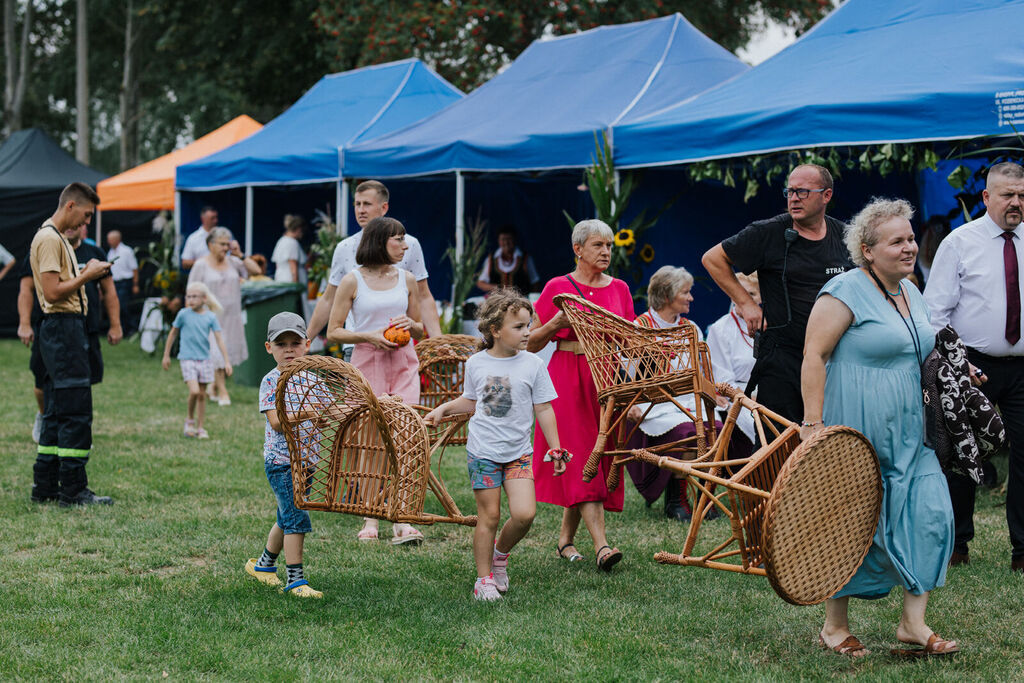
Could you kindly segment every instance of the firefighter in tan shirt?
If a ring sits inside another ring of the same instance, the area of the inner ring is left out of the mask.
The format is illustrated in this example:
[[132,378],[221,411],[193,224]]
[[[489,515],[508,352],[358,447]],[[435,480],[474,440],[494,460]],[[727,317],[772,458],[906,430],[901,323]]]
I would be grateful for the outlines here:
[[80,272],[74,252],[64,235],[65,231],[90,222],[100,198],[87,184],[75,182],[61,192],[58,209],[39,229],[30,246],[30,260],[35,290],[43,312],[38,339],[45,371],[44,394],[45,409],[35,465],[31,500],[41,503],[56,500],[63,506],[112,503],[112,498],[95,495],[88,487],[86,466],[91,448],[92,405],[86,320],[87,302],[83,284],[109,274],[110,263],[92,258]]

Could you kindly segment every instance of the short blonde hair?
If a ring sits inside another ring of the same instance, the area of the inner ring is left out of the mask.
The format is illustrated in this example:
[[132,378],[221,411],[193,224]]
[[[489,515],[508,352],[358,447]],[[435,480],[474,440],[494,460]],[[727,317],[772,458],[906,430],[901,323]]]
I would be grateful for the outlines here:
[[648,304],[651,309],[659,310],[669,305],[681,291],[692,286],[694,281],[693,277],[685,268],[667,265],[658,269],[650,278],[647,290]]
[[575,246],[583,246],[590,237],[597,235],[609,240],[613,239],[614,235],[610,227],[604,222],[598,219],[589,219],[578,222],[574,227],[572,234],[572,244]]
[[190,290],[196,290],[201,292],[204,296],[206,305],[213,313],[219,313],[224,309],[219,301],[206,284],[200,281],[195,281],[188,284],[186,288],[186,293]]
[[878,229],[881,224],[892,218],[902,218],[909,221],[914,216],[914,210],[910,203],[902,199],[889,199],[876,197],[871,200],[851,221],[847,228],[845,237],[846,245],[851,259],[858,267],[867,265],[862,250],[862,246],[874,247],[878,240]]

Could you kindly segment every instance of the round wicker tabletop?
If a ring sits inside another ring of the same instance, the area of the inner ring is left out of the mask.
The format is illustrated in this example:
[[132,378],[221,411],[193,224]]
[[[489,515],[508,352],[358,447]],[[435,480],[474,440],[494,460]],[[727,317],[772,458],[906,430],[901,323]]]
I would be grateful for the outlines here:
[[882,501],[882,482],[876,454],[870,442],[859,431],[843,426],[833,426],[824,429],[800,445],[787,460],[779,472],[764,514],[763,531],[765,570],[772,587],[785,601],[799,605],[817,604],[832,596],[850,580],[866,555],[877,527]]

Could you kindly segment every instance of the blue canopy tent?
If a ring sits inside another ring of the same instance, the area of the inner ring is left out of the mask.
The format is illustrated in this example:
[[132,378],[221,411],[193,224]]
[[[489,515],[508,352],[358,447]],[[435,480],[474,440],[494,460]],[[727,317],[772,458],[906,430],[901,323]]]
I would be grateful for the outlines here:
[[[178,192],[198,192],[210,197],[224,197],[242,187],[245,193],[246,251],[251,252],[253,241],[253,188],[333,184],[337,223],[344,231],[348,219],[346,188],[339,173],[338,149],[409,125],[460,99],[463,94],[417,59],[409,59],[325,76],[290,108],[250,137],[217,153],[177,168],[175,185]],[[278,214],[271,216],[276,228],[281,229]]]
[[735,79],[638,121],[625,121],[614,127],[616,164],[621,168],[658,166],[811,147],[959,139],[1011,133],[1024,125],[1024,52],[1019,32],[1024,23],[1024,0],[848,0],[789,48]]
[[[460,101],[410,127],[359,144],[343,146],[340,153],[343,177],[393,178],[455,174],[456,251],[462,251],[465,198],[464,172],[501,173],[579,169],[592,164],[596,133],[653,112],[746,71],[749,67],[698,31],[678,13],[653,20],[599,28],[553,39],[535,41],[505,70]],[[549,221],[565,225],[559,206],[550,211]],[[565,190],[575,193],[578,177]]]

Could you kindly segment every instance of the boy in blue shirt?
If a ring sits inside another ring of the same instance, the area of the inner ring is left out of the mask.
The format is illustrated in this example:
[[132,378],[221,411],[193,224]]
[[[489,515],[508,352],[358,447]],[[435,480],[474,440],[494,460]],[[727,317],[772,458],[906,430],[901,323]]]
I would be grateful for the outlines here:
[[245,572],[266,585],[281,586],[275,564],[282,547],[285,554],[287,578],[281,591],[294,596],[306,598],[323,598],[322,592],[313,589],[304,578],[302,560],[304,535],[312,530],[308,513],[295,507],[288,447],[276,409],[276,392],[281,370],[288,362],[307,353],[310,343],[306,336],[305,320],[293,313],[286,312],[275,315],[269,322],[266,348],[278,364],[261,381],[259,397],[259,410],[266,415],[264,454],[266,476],[277,501],[277,521],[270,530],[264,551],[259,559],[249,559],[245,565]]

